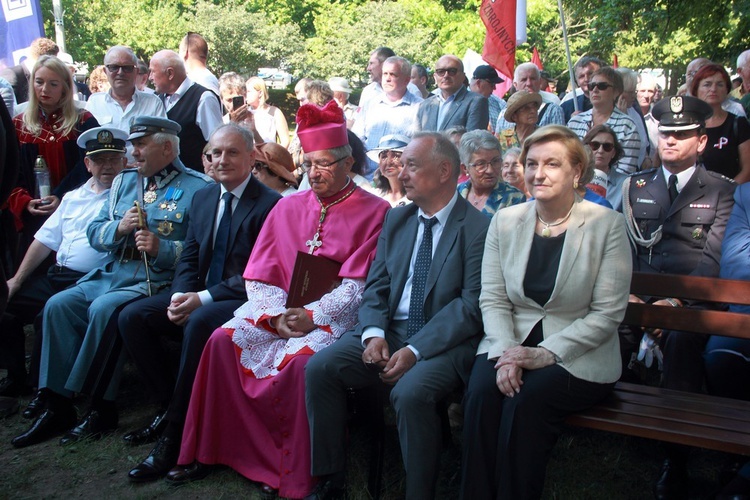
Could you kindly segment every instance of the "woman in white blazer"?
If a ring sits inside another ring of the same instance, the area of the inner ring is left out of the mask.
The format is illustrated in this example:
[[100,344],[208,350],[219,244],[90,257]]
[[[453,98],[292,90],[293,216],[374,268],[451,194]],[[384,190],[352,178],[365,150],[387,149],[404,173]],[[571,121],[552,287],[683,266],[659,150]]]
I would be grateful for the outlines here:
[[547,460],[568,414],[588,408],[608,395],[620,375],[621,367],[617,329],[627,307],[632,265],[622,214],[579,198],[574,190],[590,158],[586,148],[572,131],[559,125],[540,128],[525,140],[520,160],[525,166],[525,183],[535,200],[499,211],[494,217],[487,235],[482,270],[482,288],[480,299],[485,335],[480,344],[466,393],[463,450],[462,498],[476,500],[490,498],[517,499],[538,498],[542,495]]

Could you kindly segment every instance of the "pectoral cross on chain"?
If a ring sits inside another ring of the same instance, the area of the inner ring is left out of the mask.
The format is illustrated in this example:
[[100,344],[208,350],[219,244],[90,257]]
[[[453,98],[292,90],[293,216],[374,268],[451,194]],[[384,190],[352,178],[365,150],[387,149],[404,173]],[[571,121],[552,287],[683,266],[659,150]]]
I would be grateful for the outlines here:
[[319,232],[316,232],[312,240],[310,240],[306,241],[305,245],[311,248],[310,249],[308,253],[309,254],[313,254],[315,250],[316,249],[322,246],[322,241],[320,241],[319,236]]

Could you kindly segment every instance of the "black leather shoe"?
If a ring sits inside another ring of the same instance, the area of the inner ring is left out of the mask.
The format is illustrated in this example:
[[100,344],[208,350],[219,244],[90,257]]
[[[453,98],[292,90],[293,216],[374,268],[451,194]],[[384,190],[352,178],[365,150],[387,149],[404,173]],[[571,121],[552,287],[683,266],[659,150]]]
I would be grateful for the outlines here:
[[688,486],[688,478],[686,468],[684,464],[680,465],[668,458],[662,466],[659,477],[653,488],[654,497],[658,500],[663,500],[682,499],[687,498]]
[[40,390],[36,394],[32,400],[29,403],[26,408],[22,413],[22,417],[26,419],[33,419],[37,417],[43,410],[45,406],[46,401],[46,397],[44,392]]
[[34,421],[29,429],[24,433],[14,438],[11,443],[15,448],[20,448],[39,443],[48,439],[59,433],[71,428],[76,425],[76,417],[75,412],[72,408],[66,411],[60,411],[56,412],[49,409],[44,410]]
[[132,446],[138,446],[143,444],[155,442],[164,430],[167,424],[165,419],[166,411],[165,411],[155,416],[150,424],[137,430],[126,433],[123,437],[123,440],[128,444]]
[[278,499],[278,490],[266,484],[260,484],[260,500],[274,500]]
[[313,492],[306,496],[303,500],[342,500],[346,499],[346,489],[345,485],[335,483],[329,479],[322,479],[317,485]]
[[147,457],[137,466],[128,473],[128,478],[133,482],[139,483],[153,481],[161,478],[167,475],[172,468],[176,466],[179,453],[180,446],[179,442],[162,435],[157,441],[155,446]]
[[178,465],[173,468],[167,473],[166,480],[168,483],[175,486],[185,484],[189,482],[199,480],[205,478],[209,473],[213,471],[214,467],[197,461],[185,466]]
[[23,396],[27,395],[31,393],[31,388],[27,386],[23,383],[18,382],[10,378],[7,377],[0,380],[0,396],[7,397],[16,397]]
[[103,412],[92,408],[74,428],[70,430],[61,438],[60,443],[63,446],[81,441],[87,439],[98,440],[105,434],[110,433],[117,428],[118,420],[117,412]]
[[716,500],[746,500],[750,499],[750,480],[738,474],[716,495]]

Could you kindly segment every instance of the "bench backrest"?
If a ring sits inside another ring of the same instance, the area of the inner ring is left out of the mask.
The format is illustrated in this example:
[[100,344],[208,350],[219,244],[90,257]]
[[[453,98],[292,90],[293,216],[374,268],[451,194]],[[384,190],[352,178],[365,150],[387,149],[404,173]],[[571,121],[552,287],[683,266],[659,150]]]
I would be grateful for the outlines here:
[[[629,303],[623,323],[630,325],[637,325],[648,328],[659,328],[706,334],[718,334],[731,337],[750,338],[750,315],[712,309],[690,308],[678,308]],[[708,303],[750,305],[750,281],[650,273],[633,273],[631,284],[631,293],[663,298],[668,297]]]

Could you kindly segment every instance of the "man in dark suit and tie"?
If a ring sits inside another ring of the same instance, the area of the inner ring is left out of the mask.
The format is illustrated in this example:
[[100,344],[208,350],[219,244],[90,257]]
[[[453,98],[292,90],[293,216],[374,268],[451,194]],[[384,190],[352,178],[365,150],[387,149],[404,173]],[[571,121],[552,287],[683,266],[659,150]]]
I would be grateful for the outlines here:
[[[250,174],[255,162],[252,133],[234,124],[224,124],[212,134],[210,152],[219,184],[208,186],[195,194],[185,246],[170,289],[125,308],[120,315],[119,329],[128,351],[162,406],[162,410],[147,427],[125,434],[124,440],[134,446],[159,439],[157,444],[146,459],[129,473],[130,480],[137,482],[155,480],[165,475],[176,463],[182,429],[193,383],[204,345],[213,331],[231,317],[233,312],[247,300],[242,274],[261,227],[280,195],[266,187]],[[176,382],[159,337],[164,334],[183,338],[181,360]]]
[[[734,181],[720,174],[707,170],[699,159],[708,141],[704,124],[713,111],[706,102],[691,96],[665,97],[652,108],[652,115],[659,123],[658,153],[663,166],[630,176],[623,185],[624,212],[633,247],[634,271],[650,273],[666,273],[718,277],[723,238],[733,205]],[[664,356],[662,384],[666,389],[700,392],[704,383],[703,352],[707,336],[669,330],[660,334],[659,340]],[[688,494],[687,454],[684,448],[669,444],[666,448],[667,457],[654,488],[654,496],[658,499],[686,498]],[[668,307],[682,307],[680,299],[631,296],[630,302],[647,302]],[[634,338],[630,330],[622,328],[623,346],[635,343],[643,333],[636,330]],[[623,354],[629,355],[632,349],[623,348]]]
[[452,127],[461,126],[465,127],[467,131],[478,129],[487,130],[489,121],[489,110],[487,98],[481,95],[468,90],[464,84],[466,78],[462,62],[458,57],[451,55],[444,55],[437,62],[435,66],[434,75],[438,89],[438,92],[429,97],[420,104],[417,113],[416,129],[422,131],[443,131]]
[[387,214],[379,240],[375,260],[369,272],[359,312],[359,325],[331,346],[312,357],[306,368],[306,401],[312,441],[312,474],[322,477],[318,487],[308,498],[335,498],[344,492],[346,412],[346,388],[375,385],[380,381],[393,386],[390,399],[396,411],[402,455],[406,470],[406,498],[435,498],[440,452],[440,424],[435,404],[466,381],[482,330],[481,316],[478,305],[481,263],[488,220],[456,193],[460,162],[458,152],[450,141],[437,133],[418,133],[402,153],[403,170],[400,177],[413,204],[393,209]]

